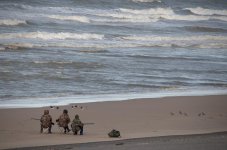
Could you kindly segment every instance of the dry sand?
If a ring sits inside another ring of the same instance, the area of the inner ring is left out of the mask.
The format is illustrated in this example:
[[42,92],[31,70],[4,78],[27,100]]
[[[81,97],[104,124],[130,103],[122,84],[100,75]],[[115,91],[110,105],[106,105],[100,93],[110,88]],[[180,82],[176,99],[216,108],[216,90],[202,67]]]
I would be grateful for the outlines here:
[[[117,129],[121,131],[122,137],[119,139],[125,139],[160,136],[173,135],[180,135],[217,132],[227,131],[227,96],[225,95],[219,96],[206,96],[184,97],[154,98],[156,99],[142,99],[113,102],[104,102],[80,104],[76,104],[64,106],[60,106],[59,109],[47,107],[41,108],[5,109],[0,109],[0,149],[23,147],[27,147],[48,145],[52,145],[94,142],[116,140],[108,137],[107,134],[111,129]],[[40,124],[38,120],[32,119],[33,118],[39,119],[43,113],[43,109],[49,109],[54,121],[57,119],[64,109],[68,109],[71,120],[74,118],[75,114],[79,114],[82,121],[85,122],[93,122],[96,124],[85,126],[85,133],[83,136],[77,135],[75,136],[71,133],[65,134],[55,125],[52,130],[53,134],[48,134],[46,133],[40,134]],[[72,107],[76,105],[84,108]]]

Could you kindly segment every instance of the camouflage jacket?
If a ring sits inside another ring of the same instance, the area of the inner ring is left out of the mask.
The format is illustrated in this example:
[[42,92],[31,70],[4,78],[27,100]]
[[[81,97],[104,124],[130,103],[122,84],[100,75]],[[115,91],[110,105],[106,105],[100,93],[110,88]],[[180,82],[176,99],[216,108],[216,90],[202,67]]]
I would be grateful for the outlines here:
[[70,119],[68,115],[69,114],[65,114],[63,113],[59,118],[58,125],[61,127],[67,127],[70,121]]
[[72,123],[71,125],[73,133],[74,132],[81,130],[80,129],[81,126],[82,128],[83,124],[80,119],[77,119],[75,118]]
[[48,114],[44,114],[46,115],[42,115],[41,120],[40,118],[41,125],[43,128],[47,128],[51,126],[52,121],[52,117]]

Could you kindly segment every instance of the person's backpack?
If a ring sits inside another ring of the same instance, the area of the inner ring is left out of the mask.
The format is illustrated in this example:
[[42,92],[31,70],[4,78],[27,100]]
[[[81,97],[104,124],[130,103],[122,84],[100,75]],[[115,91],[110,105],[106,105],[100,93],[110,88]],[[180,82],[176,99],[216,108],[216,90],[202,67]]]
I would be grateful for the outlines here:
[[108,133],[108,136],[111,137],[120,137],[120,131],[115,130],[114,128],[113,130]]

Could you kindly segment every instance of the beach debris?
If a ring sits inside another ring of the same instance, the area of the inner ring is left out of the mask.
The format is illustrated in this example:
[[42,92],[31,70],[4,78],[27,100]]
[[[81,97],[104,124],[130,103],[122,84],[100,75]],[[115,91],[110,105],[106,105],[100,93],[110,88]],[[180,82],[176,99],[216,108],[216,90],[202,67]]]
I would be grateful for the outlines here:
[[122,142],[118,142],[120,143],[116,143],[115,145],[120,146],[120,145],[124,145],[124,143]]
[[170,115],[172,116],[176,115],[172,112],[170,112]]
[[183,115],[183,112],[181,111],[178,112],[180,113],[178,114]]
[[72,109],[77,108],[82,110],[87,109],[87,106],[83,107],[85,106],[73,105],[75,106],[71,106]]
[[184,116],[188,116],[188,114],[186,113],[184,113]]
[[50,106],[50,109],[59,109],[59,107],[57,106]]
[[203,112],[200,114],[203,116],[205,116],[205,113]]
[[202,112],[198,114],[199,117],[207,115],[203,112]]

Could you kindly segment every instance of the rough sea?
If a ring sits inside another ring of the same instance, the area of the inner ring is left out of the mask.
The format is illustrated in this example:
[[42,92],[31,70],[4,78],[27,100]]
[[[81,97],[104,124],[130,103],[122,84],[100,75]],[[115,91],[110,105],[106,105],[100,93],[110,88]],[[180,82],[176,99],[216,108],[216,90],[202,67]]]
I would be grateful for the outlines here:
[[0,0],[0,107],[34,107],[86,102],[124,100],[134,98],[150,98],[154,97],[227,94],[227,0],[222,0]]

